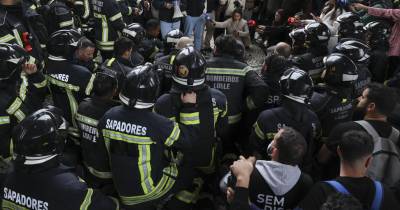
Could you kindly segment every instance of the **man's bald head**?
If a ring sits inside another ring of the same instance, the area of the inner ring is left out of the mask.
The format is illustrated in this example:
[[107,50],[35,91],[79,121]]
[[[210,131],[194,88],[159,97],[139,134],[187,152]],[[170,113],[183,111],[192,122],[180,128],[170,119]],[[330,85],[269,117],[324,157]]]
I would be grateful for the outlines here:
[[276,54],[283,56],[287,58],[290,56],[291,52],[291,46],[288,44],[284,42],[278,42],[280,43],[276,44],[275,49]]

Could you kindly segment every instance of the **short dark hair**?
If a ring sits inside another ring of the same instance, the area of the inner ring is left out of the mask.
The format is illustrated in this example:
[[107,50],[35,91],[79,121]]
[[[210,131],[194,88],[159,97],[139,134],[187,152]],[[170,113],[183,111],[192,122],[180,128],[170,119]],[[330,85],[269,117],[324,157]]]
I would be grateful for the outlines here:
[[99,97],[109,96],[114,93],[112,92],[118,87],[118,83],[116,77],[117,77],[115,72],[111,70],[107,69],[101,70],[101,71],[97,73],[95,78],[93,82],[93,95]]
[[160,24],[158,20],[154,19],[150,19],[146,22],[145,27],[146,30],[153,29],[159,26]]
[[116,57],[120,57],[121,56],[127,51],[131,49],[133,49],[134,45],[133,41],[128,38],[124,37],[122,37],[115,41],[114,48],[114,54]]
[[79,50],[80,49],[85,49],[90,47],[91,48],[95,48],[95,44],[92,41],[85,37],[81,37],[83,38],[80,38],[77,44]]
[[386,116],[390,115],[393,111],[396,105],[397,98],[397,94],[393,88],[387,87],[382,84],[376,83],[371,83],[367,85],[368,92],[367,97],[367,101],[370,103],[374,103],[376,108],[377,112]]
[[326,202],[321,206],[320,210],[361,210],[364,208],[363,207],[359,200],[358,200],[354,197],[352,195],[348,195],[340,193],[336,193],[329,195]]
[[290,127],[284,126],[286,127],[282,127],[283,131],[278,139],[277,138],[276,146],[279,152],[278,162],[289,165],[297,165],[301,163],[305,154],[307,150],[307,144],[303,136],[299,132],[294,129]]
[[234,56],[235,49],[237,45],[236,40],[233,35],[220,35],[220,36],[216,38],[215,43],[216,50],[218,54],[224,54]]
[[340,142],[339,141],[339,146],[341,154],[341,159],[346,162],[350,163],[354,163],[356,161],[361,159],[362,158],[372,154],[374,146],[373,139],[367,132],[363,131],[351,130],[344,133]]
[[243,17],[243,13],[241,9],[234,9],[232,13],[232,17],[235,13],[239,13],[241,16],[242,17]]

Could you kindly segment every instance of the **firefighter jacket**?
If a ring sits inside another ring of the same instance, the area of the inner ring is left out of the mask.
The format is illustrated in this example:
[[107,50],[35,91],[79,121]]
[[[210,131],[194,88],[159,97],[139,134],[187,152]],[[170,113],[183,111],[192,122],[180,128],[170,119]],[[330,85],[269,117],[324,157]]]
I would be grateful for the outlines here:
[[154,63],[158,73],[159,73],[159,77],[161,82],[160,94],[166,93],[170,91],[172,84],[172,77],[173,63],[178,52],[179,51],[172,51],[171,54],[157,58]]
[[83,180],[77,177],[72,169],[66,167],[55,163],[48,163],[56,161],[56,158],[51,160],[38,166],[20,166],[8,175],[4,184],[3,188],[2,205],[2,209],[24,209],[51,210],[55,209],[60,210],[82,209],[93,210],[119,210],[117,201],[114,202],[111,198],[105,196],[96,190],[87,187]]
[[225,56],[213,57],[207,61],[206,78],[206,83],[211,87],[219,90],[227,96],[228,106],[228,120],[229,124],[236,124],[241,120],[242,112],[245,110],[249,110],[263,106],[264,103],[268,95],[268,87],[259,75],[246,64],[235,60],[233,57]]
[[115,0],[91,0],[91,5],[93,10],[93,14],[95,21],[94,25],[96,45],[99,50],[104,51],[113,51],[114,47],[114,41],[119,38],[119,34],[126,26],[118,4]]
[[41,13],[46,23],[46,27],[49,34],[51,34],[56,31],[63,29],[69,29],[74,27],[74,22],[73,15],[69,7],[61,0],[49,0],[46,5],[42,5],[40,8]]

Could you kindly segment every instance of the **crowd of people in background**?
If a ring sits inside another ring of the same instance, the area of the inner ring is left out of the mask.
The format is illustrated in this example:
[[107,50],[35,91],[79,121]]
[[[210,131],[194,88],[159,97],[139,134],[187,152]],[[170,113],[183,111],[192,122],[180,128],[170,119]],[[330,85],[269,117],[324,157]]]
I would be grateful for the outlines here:
[[[0,186],[3,190],[0,207],[7,210],[111,210],[281,210],[286,209],[323,210],[400,209],[400,8],[400,1],[396,0],[42,0],[0,0]],[[252,52],[262,48],[262,66],[249,65]]]

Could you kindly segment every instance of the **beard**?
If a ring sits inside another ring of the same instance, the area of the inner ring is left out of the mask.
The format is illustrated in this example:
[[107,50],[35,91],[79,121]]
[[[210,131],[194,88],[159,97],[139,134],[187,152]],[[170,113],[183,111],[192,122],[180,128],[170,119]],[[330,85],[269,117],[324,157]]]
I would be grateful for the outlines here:
[[366,114],[366,111],[367,107],[363,107],[355,106],[353,113],[353,121],[362,120],[363,120]]

